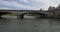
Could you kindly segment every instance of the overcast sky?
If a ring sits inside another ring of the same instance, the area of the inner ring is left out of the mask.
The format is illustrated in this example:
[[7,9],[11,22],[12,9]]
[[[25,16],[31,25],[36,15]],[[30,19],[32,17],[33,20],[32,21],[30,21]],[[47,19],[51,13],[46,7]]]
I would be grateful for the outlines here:
[[57,6],[59,5],[60,1],[60,0],[0,0],[0,9],[9,9],[13,10],[11,9],[15,10],[13,9],[20,10],[38,10],[42,8],[42,9],[46,9],[50,6],[58,7]]

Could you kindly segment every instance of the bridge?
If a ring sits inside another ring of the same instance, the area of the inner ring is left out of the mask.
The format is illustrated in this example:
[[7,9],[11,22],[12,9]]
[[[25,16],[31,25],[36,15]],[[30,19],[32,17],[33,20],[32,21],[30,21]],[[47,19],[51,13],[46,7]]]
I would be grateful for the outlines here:
[[2,15],[9,14],[16,14],[17,16],[17,18],[25,18],[23,16],[26,14],[30,14],[35,16],[35,18],[37,14],[38,16],[36,17],[47,17],[45,16],[50,17],[51,14],[52,16],[52,12],[50,11],[45,11],[33,10],[0,10],[0,18]]

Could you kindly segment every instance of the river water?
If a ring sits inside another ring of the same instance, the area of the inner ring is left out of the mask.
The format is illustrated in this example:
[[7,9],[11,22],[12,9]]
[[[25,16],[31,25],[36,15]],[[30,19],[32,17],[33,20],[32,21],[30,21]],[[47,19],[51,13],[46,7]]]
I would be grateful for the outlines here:
[[27,18],[22,19],[10,18],[1,18],[0,21],[0,32],[60,32],[60,19],[48,19],[38,18],[37,19],[29,18],[31,19]]

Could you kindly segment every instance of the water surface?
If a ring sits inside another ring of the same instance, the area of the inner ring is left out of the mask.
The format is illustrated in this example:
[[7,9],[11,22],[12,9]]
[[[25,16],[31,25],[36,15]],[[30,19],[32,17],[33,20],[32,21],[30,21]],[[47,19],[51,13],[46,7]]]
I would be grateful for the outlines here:
[[60,19],[41,19],[39,18],[40,19],[35,19],[29,18],[31,19],[27,18],[23,19],[9,18],[4,18],[0,19],[0,32],[60,32]]

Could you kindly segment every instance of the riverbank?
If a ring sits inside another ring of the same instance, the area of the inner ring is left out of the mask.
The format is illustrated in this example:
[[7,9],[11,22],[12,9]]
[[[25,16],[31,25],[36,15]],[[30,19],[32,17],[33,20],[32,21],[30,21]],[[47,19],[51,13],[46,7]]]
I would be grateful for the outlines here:
[[11,16],[3,15],[2,18],[17,18],[17,16]]

